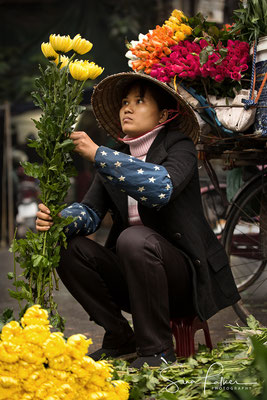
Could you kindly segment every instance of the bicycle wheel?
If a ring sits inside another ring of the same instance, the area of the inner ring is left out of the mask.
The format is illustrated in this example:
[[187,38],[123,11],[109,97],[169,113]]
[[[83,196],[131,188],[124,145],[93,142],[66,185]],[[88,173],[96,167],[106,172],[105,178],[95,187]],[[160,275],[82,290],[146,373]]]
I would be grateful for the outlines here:
[[245,186],[231,206],[225,227],[222,237],[222,242],[228,255],[234,278],[242,299],[234,307],[236,312],[243,322],[246,323],[246,319],[251,313],[263,324],[267,323],[267,298],[266,294],[267,286],[267,280],[266,257],[267,251],[264,240],[267,236],[267,229],[265,229],[265,219],[263,215],[264,208],[267,203],[267,177],[260,176],[249,184]]

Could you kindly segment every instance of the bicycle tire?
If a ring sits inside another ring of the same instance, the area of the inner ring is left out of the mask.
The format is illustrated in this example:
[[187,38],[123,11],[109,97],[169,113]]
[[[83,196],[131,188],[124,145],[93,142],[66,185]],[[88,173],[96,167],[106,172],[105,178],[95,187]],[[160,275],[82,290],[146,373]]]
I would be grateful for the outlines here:
[[265,173],[257,177],[252,179],[238,194],[231,205],[227,217],[225,226],[222,237],[222,243],[227,253],[237,287],[240,293],[241,300],[233,306],[234,310],[241,320],[245,323],[248,316],[252,313],[260,323],[266,325],[267,321],[266,310],[267,312],[267,303],[264,288],[267,284],[267,272],[266,268],[267,260],[264,255],[265,251],[261,245],[261,238],[266,232],[262,230],[260,214],[262,205],[263,195],[267,190],[267,177]]

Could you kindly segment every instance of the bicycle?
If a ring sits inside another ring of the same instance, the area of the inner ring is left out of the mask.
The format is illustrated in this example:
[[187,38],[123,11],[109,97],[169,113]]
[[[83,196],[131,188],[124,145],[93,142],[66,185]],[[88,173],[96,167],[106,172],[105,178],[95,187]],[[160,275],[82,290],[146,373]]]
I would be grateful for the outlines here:
[[[233,168],[242,166],[261,165],[258,173],[242,186],[235,195],[229,204],[227,210],[224,215],[225,224],[220,232],[216,232],[227,253],[234,278],[242,299],[232,307],[241,320],[245,323],[248,316],[252,313],[258,321],[263,325],[267,326],[267,270],[266,266],[267,262],[267,170],[264,166],[267,162],[267,149],[249,149],[225,150],[225,147],[216,146],[218,147],[202,145],[198,149],[205,153],[206,159],[219,158],[224,161],[226,168]],[[219,202],[225,205],[225,198]],[[217,219],[220,220],[220,214],[217,214]]]

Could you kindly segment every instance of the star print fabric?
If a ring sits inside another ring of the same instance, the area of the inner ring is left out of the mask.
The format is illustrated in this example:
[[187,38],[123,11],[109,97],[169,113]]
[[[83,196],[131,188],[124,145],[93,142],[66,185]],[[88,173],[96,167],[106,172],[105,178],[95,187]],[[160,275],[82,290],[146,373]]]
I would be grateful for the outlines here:
[[173,188],[170,176],[165,167],[151,163],[145,162],[127,154],[110,149],[104,146],[100,146],[96,152],[95,161],[95,165],[99,173],[105,176],[110,183],[115,185],[142,204],[150,208],[155,207],[159,208],[169,201]]
[[90,208],[83,204],[79,203],[74,203],[61,211],[61,216],[64,217],[72,216],[73,217],[77,217],[75,221],[65,227],[64,232],[68,238],[78,234],[86,236],[95,232],[100,224],[101,220],[97,214]]

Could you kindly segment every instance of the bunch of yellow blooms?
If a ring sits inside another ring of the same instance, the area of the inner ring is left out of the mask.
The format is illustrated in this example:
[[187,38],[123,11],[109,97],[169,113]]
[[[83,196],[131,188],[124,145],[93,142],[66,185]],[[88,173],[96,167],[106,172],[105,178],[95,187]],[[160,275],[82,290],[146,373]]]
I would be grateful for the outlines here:
[[191,35],[192,31],[192,28],[188,25],[187,24],[188,19],[182,11],[175,9],[172,13],[168,20],[166,20],[164,25],[162,26],[167,26],[171,28],[173,31],[173,38],[178,42],[183,40],[187,37],[185,36]]
[[21,325],[14,320],[3,327],[0,340],[0,400],[100,400],[104,399],[113,400],[127,400],[129,396],[129,385],[125,381],[111,380],[111,366],[105,361],[96,362],[86,355],[88,348],[92,341],[79,333],[70,337],[65,341],[61,332],[51,332],[47,312],[37,304],[28,309],[21,320]]
[[[58,65],[60,62],[60,69],[64,67],[69,66],[70,73],[75,80],[84,81],[88,79],[94,79],[102,73],[104,69],[100,67],[93,62],[90,62],[86,60],[72,60],[76,54],[82,55],[88,53],[91,49],[93,45],[90,41],[82,38],[80,34],[77,34],[72,40],[69,35],[67,36],[63,36],[51,34],[48,43],[42,42],[41,49],[45,57],[54,62]],[[68,52],[73,49],[74,55],[70,58],[69,58],[63,54]]]

